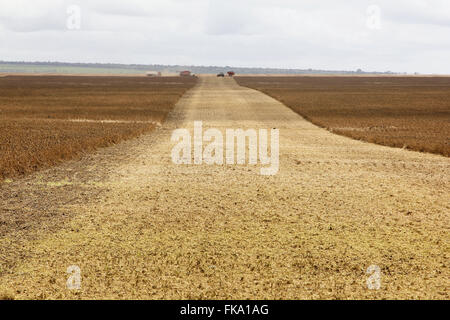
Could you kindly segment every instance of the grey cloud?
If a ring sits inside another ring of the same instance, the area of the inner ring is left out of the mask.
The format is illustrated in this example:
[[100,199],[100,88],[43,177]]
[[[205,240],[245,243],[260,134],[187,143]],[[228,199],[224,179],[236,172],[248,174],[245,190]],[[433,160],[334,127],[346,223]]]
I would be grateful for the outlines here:
[[[374,1],[380,6],[382,26],[379,31],[366,28],[367,6],[374,3],[368,0],[350,0],[345,2],[329,0],[304,1],[246,0],[192,0],[131,0],[127,1],[85,0],[72,1],[60,0],[0,0],[0,60],[57,60],[61,61],[222,65],[301,68],[388,70],[450,73],[450,66],[445,62],[450,53],[450,29],[447,25],[450,17],[450,2],[437,0],[382,0]],[[82,29],[69,32],[65,27],[67,17],[66,8],[71,3],[81,6],[82,13]]]
[[26,3],[23,1],[18,1],[17,4],[21,4],[28,7],[22,8],[14,6],[9,3],[6,5],[5,0],[2,0],[0,4],[0,25],[9,30],[19,32],[32,32],[50,30],[64,30],[66,23],[66,14],[67,6],[61,1],[57,1],[50,6],[50,5],[39,7],[38,3]]
[[395,6],[389,5],[382,7],[384,18],[394,23],[411,24],[420,24],[450,27],[450,6],[448,1],[436,0],[422,0],[406,1],[402,0],[404,4]]

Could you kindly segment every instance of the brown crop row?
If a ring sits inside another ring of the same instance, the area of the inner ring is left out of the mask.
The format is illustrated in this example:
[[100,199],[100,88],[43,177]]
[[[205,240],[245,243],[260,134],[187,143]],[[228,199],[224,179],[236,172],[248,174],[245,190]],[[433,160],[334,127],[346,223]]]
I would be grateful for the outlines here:
[[450,157],[450,77],[311,77],[299,76],[297,77],[240,77],[236,78],[239,84],[262,91],[287,105],[308,120],[333,132],[353,138],[384,145],[440,154]]
[[126,77],[35,76],[34,76],[8,76],[0,79],[0,181],[8,177],[25,174],[35,170],[76,156],[83,152],[88,151],[133,137],[152,129],[156,123],[164,121],[165,117],[182,95],[197,82],[194,77],[164,77],[160,78]]

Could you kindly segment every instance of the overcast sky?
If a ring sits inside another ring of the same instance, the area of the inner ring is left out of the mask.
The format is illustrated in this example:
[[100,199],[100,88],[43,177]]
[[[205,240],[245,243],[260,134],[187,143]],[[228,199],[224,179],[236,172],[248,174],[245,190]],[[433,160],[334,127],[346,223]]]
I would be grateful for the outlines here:
[[0,60],[19,61],[107,62],[120,63],[209,65],[341,70],[388,71],[450,74],[450,0],[380,0],[376,1],[354,0],[113,0],[0,0]]

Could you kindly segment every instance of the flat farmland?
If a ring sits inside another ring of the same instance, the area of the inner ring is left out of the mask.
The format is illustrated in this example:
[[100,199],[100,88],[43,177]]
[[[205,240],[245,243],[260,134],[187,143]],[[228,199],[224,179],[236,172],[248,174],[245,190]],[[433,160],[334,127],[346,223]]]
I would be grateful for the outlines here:
[[[0,184],[0,299],[449,299],[449,266],[450,158],[428,153],[415,152],[363,142],[332,133],[311,123],[278,101],[258,91],[240,86],[230,77],[200,76],[195,87],[184,94],[159,128],[148,133],[98,150],[75,161],[67,162]],[[172,161],[174,130],[184,128],[191,132],[199,119],[205,127],[225,132],[230,128],[249,130],[279,128],[279,172],[271,176],[260,175],[260,164],[180,164]],[[53,125],[43,131],[55,130],[56,124],[79,125],[78,134],[116,123],[138,125],[143,121],[154,121],[158,115],[136,117],[131,111],[121,118],[100,114],[97,106],[89,122],[76,113],[70,117],[46,118]],[[68,281],[71,277],[67,270],[75,265],[81,272],[79,289],[68,288]],[[19,118],[23,122],[45,117]],[[104,90],[113,93],[112,84]]]
[[335,133],[353,138],[383,145],[439,154],[450,156],[450,77],[326,77],[303,76],[269,77],[248,77],[242,76],[235,79],[241,85],[261,91],[280,101],[308,120]]
[[46,166],[55,164],[92,150],[133,137],[150,130],[163,121],[168,113],[183,94],[197,82],[195,78],[166,77],[156,78],[134,77],[76,76],[8,76],[0,78],[0,180],[6,178],[25,174]]

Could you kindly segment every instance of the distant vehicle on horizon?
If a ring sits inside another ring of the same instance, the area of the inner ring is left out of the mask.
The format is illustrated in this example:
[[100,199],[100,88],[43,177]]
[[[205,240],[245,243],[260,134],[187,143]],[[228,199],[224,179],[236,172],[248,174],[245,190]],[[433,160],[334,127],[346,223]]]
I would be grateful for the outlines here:
[[148,71],[147,73],[146,71],[146,76],[151,77],[158,77],[162,76],[161,72],[157,71]]
[[181,71],[180,74],[180,76],[191,76],[191,71]]

